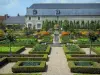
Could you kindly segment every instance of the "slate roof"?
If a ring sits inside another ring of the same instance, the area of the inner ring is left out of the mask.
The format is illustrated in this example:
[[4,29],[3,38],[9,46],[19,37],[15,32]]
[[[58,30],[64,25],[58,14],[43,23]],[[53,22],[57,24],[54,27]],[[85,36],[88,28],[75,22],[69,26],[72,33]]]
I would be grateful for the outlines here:
[[[87,16],[88,14],[88,16],[92,15],[96,16],[100,15],[100,3],[83,3],[85,4],[81,3],[73,3],[75,4],[68,3],[70,4],[66,3],[68,4],[64,3],[43,3],[41,4],[34,4],[30,6],[27,10],[26,16],[75,16],[73,15],[80,16]],[[57,9],[58,10],[60,11],[60,14],[56,14]],[[36,10],[37,12],[35,15],[33,11]]]
[[12,16],[8,18],[3,22],[6,24],[25,24],[25,17],[23,16]]
[[34,4],[29,7],[29,8],[34,9],[82,9],[86,8],[84,9],[88,8],[86,9],[92,9],[90,8],[95,9],[99,8],[100,10],[100,3],[39,3],[41,4],[37,3],[39,4]]

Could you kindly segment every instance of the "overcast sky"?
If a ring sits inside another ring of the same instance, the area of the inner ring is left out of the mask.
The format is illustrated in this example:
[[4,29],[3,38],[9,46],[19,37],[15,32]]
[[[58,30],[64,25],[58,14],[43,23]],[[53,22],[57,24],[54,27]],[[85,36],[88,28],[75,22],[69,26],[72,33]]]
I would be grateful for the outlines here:
[[9,14],[11,16],[15,16],[19,13],[21,15],[25,15],[26,13],[26,7],[28,7],[32,5],[34,3],[100,3],[100,0],[0,0],[0,15]]

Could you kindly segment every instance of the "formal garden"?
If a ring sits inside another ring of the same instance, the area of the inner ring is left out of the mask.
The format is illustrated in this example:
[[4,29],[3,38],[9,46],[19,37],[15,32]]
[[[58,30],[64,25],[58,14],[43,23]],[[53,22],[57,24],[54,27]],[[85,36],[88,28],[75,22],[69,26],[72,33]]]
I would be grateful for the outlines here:
[[51,75],[55,75],[56,72],[59,75],[100,75],[100,21],[83,21],[85,20],[79,21],[67,21],[69,20],[61,21],[56,21],[58,20],[53,21],[45,20],[47,21],[43,21],[43,28],[40,30],[30,29],[26,28],[22,29],[17,29],[16,26],[12,28],[7,28],[5,25],[5,28],[1,28],[0,31],[0,75]]

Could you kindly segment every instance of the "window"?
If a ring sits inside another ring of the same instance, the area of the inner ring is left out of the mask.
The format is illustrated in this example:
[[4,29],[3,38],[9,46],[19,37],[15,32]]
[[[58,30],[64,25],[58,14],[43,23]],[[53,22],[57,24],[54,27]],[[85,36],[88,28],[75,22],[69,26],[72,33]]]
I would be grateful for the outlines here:
[[33,24],[28,24],[28,28],[31,29],[32,25]]
[[59,15],[60,14],[60,10],[56,10],[56,15]]
[[31,17],[29,17],[29,20],[31,20]]
[[37,24],[37,29],[40,29],[41,28],[41,24]]
[[33,10],[33,14],[37,14],[37,10]]
[[40,17],[38,17],[38,20],[40,20]]

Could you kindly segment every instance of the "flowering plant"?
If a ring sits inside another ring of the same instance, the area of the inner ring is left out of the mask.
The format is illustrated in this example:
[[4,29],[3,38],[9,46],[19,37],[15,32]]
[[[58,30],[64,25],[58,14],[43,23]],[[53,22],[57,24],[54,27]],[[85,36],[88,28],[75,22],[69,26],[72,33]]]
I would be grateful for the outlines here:
[[62,32],[61,34],[62,36],[71,34],[68,32]]

